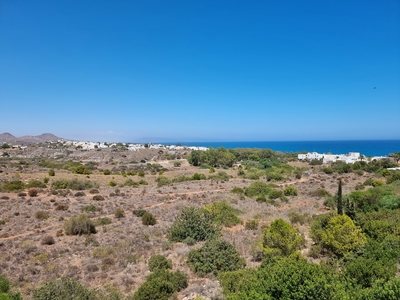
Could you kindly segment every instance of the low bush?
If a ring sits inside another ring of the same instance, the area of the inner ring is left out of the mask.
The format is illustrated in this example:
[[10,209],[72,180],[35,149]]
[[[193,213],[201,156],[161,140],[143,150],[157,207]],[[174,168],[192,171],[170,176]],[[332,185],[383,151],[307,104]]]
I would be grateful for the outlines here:
[[190,251],[188,258],[188,263],[194,272],[201,276],[204,276],[211,273],[215,275],[222,271],[232,271],[237,270],[244,267],[245,264],[243,259],[240,256],[236,249],[229,243],[225,241],[216,239],[208,240],[201,249],[195,250]]
[[91,189],[99,186],[95,183],[90,181],[81,181],[77,179],[68,180],[64,179],[65,180],[58,180],[53,182],[51,187],[57,190],[58,189],[62,189],[81,190]]
[[264,253],[270,256],[280,255],[287,256],[292,254],[303,246],[304,242],[304,239],[299,232],[288,223],[282,219],[278,219],[271,223],[271,225],[265,229],[263,236],[263,241]]
[[42,181],[33,179],[29,181],[28,182],[27,184],[26,182],[25,188],[46,188],[46,184]]
[[31,197],[37,197],[38,193],[38,190],[36,189],[29,189],[28,191],[28,195]]
[[227,272],[220,274],[219,278],[226,299],[235,300],[253,300],[292,299],[301,300],[314,299],[339,300],[348,299],[344,285],[336,274],[326,267],[308,262],[306,260],[295,257],[286,257],[271,261],[272,262],[258,269],[247,269],[231,272]]
[[147,212],[144,212],[141,218],[142,219],[142,223],[143,225],[152,226],[156,224],[156,219],[153,214],[150,214],[152,213],[145,211]]
[[173,182],[170,179],[164,176],[158,176],[156,180],[158,187],[160,187],[171,184]]
[[70,278],[62,278],[46,283],[37,289],[33,293],[33,300],[64,300],[66,299],[87,300],[93,299],[94,295],[90,290],[85,287],[80,283],[74,279]]
[[64,226],[64,230],[67,235],[75,235],[92,234],[96,233],[95,225],[94,224],[86,215],[82,214],[77,216],[72,217],[66,221],[65,220]]
[[222,225],[227,227],[231,227],[235,225],[240,224],[240,219],[238,215],[240,211],[236,209],[231,206],[225,201],[221,201],[219,202],[215,202],[211,204],[206,205],[203,209],[208,213],[216,224]]
[[176,219],[169,231],[169,238],[171,241],[182,242],[189,238],[193,239],[195,241],[202,241],[214,237],[218,233],[218,229],[213,222],[212,217],[201,209],[193,207],[189,207],[183,209],[180,214]]
[[0,192],[17,192],[23,190],[25,187],[25,185],[22,181],[18,180],[14,180],[12,181],[8,181],[0,182]]
[[52,177],[55,176],[55,170],[54,169],[50,169],[48,172],[48,175]]
[[38,211],[35,213],[35,217],[39,220],[45,220],[49,218],[50,216],[49,212],[45,211]]
[[91,198],[95,201],[101,201],[105,200],[104,196],[100,195],[95,195]]
[[175,293],[187,287],[187,276],[183,273],[179,271],[175,272],[172,272],[168,270],[159,270],[149,275],[146,280],[138,289],[133,295],[132,300],[168,300]]
[[287,186],[284,190],[283,192],[285,196],[297,196],[298,193],[296,187],[292,186]]
[[159,255],[152,255],[154,256],[150,257],[148,264],[149,266],[149,270],[152,272],[160,270],[172,269],[172,261],[167,259],[165,256]]

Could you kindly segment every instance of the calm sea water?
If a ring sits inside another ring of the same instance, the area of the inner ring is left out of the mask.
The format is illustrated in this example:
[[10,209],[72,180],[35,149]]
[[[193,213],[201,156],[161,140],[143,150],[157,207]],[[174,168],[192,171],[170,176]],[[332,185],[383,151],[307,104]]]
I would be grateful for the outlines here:
[[213,148],[217,148],[221,147],[230,149],[241,148],[252,148],[269,149],[286,152],[314,152],[339,154],[351,152],[359,152],[367,156],[376,156],[387,155],[394,152],[400,152],[400,140],[384,140],[362,141],[359,140],[355,141],[300,141],[272,142],[262,141],[248,142],[250,141],[242,142],[195,142],[175,143],[175,144],[190,146],[201,146]]

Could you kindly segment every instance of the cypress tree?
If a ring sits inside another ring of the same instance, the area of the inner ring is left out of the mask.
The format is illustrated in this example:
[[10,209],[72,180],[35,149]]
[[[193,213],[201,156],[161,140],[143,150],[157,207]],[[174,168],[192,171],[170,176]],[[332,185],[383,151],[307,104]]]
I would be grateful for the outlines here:
[[340,178],[339,181],[337,196],[337,213],[341,215],[343,214],[343,207],[342,190],[342,181]]

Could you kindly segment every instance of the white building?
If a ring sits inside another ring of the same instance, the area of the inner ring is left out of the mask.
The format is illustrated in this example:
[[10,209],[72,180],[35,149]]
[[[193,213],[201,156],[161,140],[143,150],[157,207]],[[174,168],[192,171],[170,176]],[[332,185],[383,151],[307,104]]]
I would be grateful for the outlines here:
[[315,152],[308,152],[310,153],[302,154],[298,154],[298,159],[301,160],[311,161],[312,160],[321,160],[325,164],[334,162],[338,161],[342,161],[349,164],[356,163],[354,162],[363,160],[363,156],[360,153],[356,152],[351,152],[347,154],[322,154]]

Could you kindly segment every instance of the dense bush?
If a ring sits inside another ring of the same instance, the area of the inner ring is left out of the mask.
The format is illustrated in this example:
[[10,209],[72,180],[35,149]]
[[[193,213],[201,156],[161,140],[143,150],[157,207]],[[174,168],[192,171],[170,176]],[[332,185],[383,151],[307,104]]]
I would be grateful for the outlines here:
[[280,259],[257,269],[248,269],[231,272],[222,273],[219,277],[226,299],[231,300],[282,300],[286,299],[297,300],[307,300],[311,299],[328,300],[340,300],[347,299],[344,288],[337,275],[328,269],[319,265],[310,263],[303,259],[290,257]]
[[268,256],[281,255],[287,256],[294,253],[295,251],[299,250],[304,243],[304,239],[299,232],[288,223],[282,219],[278,219],[271,223],[271,225],[265,229],[263,237],[263,243],[264,251]]
[[44,284],[33,292],[33,300],[64,300],[68,299],[75,300],[89,300],[94,299],[94,294],[92,292],[77,281],[71,278],[61,278]]
[[377,240],[381,240],[385,239],[389,235],[400,236],[400,209],[389,211],[391,210],[383,210],[375,212],[363,213],[358,213],[356,218],[357,222],[362,228],[365,233],[370,237]]
[[168,270],[159,270],[149,275],[146,280],[138,289],[133,295],[132,300],[168,300],[175,293],[187,287],[187,276],[183,273],[179,271],[175,272],[172,272]]
[[233,271],[244,267],[244,262],[235,248],[229,243],[225,241],[216,239],[213,239],[206,242],[203,247],[198,250],[193,250],[189,253],[188,258],[188,263],[194,272],[201,276],[211,273],[215,275],[222,271]]
[[176,219],[169,231],[169,236],[170,240],[174,241],[178,241],[182,242],[189,238],[195,241],[200,241],[208,239],[215,236],[219,230],[214,223],[211,216],[203,210],[198,208],[192,207],[187,207],[189,208],[184,208],[180,214]]
[[400,277],[395,277],[386,282],[377,282],[372,288],[361,291],[359,297],[358,295],[359,300],[396,300],[400,299]]
[[86,215],[82,214],[77,216],[72,217],[66,221],[65,220],[64,226],[64,230],[67,235],[76,235],[89,234],[96,233],[95,225],[94,224]]
[[172,261],[167,259],[165,256],[159,255],[155,255],[151,257],[150,258],[148,263],[149,267],[149,270],[152,272],[160,270],[171,269],[172,267]]
[[354,224],[353,220],[346,215],[324,215],[316,217],[312,225],[311,232],[313,240],[326,250],[340,256],[344,255],[361,248],[366,244],[366,237],[360,228]]
[[211,217],[216,224],[219,224],[224,226],[229,227],[236,225],[240,223],[240,218],[238,217],[239,211],[231,206],[226,202],[224,201],[219,201],[221,202],[216,202],[205,206],[204,209]]

